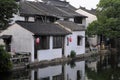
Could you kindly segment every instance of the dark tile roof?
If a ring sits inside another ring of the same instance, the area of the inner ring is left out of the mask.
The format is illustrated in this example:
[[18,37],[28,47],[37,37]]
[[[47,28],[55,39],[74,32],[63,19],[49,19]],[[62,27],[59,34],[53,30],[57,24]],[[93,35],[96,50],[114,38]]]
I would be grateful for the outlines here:
[[72,30],[73,31],[84,31],[85,30],[85,26],[83,25],[77,24],[73,22],[69,21],[59,21],[61,20],[57,21],[57,22],[67,28]]
[[8,39],[12,37],[12,35],[2,35],[1,37],[0,35],[0,39]]
[[52,23],[47,23],[33,22],[27,22],[17,21],[16,23],[18,24],[29,31],[35,34],[36,35],[66,35],[71,33],[60,26],[60,25]]
[[38,15],[36,14],[40,15],[44,14],[43,13],[33,7],[28,3],[30,2],[25,2],[27,1],[23,2],[20,2],[19,6],[20,4],[19,13],[20,11],[20,15],[25,15],[23,14],[30,15],[36,15],[34,14]]
[[77,16],[86,18],[87,17],[83,15],[78,13],[71,9],[67,7],[57,6],[56,8],[60,10],[61,12],[65,13],[71,17],[77,17]]
[[69,4],[69,2],[57,0],[42,0],[43,2],[50,5],[57,6],[67,7],[75,11],[76,10],[78,10],[76,8]]
[[23,15],[41,15],[50,16],[59,17],[57,18],[62,17],[73,17],[75,16],[86,17],[84,16],[80,14],[79,14],[73,10],[67,7],[59,7],[61,6],[57,7],[56,7],[52,5],[44,4],[46,3],[37,2],[23,1],[25,2],[20,2],[20,14]]
[[96,15],[96,9],[93,9],[89,10],[84,7],[79,6],[81,7],[78,9],[81,9],[91,14]]

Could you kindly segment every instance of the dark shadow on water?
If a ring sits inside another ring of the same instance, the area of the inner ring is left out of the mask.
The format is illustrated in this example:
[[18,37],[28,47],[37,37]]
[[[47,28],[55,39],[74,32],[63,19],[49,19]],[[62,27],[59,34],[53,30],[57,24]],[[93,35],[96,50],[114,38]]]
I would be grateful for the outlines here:
[[71,68],[74,68],[76,66],[75,61],[76,60],[70,60],[72,61],[68,62],[68,66],[69,64]]
[[19,71],[21,70],[17,71],[11,72],[0,73],[0,80],[19,80],[30,79],[30,75],[29,71],[23,70]]
[[5,73],[0,73],[0,80],[12,80],[12,72],[3,72]]

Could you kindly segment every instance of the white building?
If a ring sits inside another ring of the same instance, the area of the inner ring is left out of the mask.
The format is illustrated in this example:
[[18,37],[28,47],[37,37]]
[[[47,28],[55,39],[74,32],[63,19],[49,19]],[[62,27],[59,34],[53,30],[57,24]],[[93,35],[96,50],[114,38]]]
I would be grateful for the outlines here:
[[[6,29],[6,30],[1,33],[2,37],[4,40],[7,46],[6,49],[10,48],[9,50],[17,53],[22,52],[27,52],[31,53],[31,61],[34,61],[36,58],[38,61],[45,60],[50,60],[56,58],[61,58],[63,56],[68,56],[72,50],[76,52],[76,54],[81,54],[85,53],[84,37],[85,33],[84,28],[83,28],[72,22],[64,22],[64,25],[61,20],[55,23],[48,23],[48,24],[32,22],[23,22],[19,21]],[[67,23],[75,25],[74,26],[74,29],[73,27],[69,28],[67,28],[71,26],[66,26],[69,24]],[[36,43],[37,38],[39,38],[40,43]],[[63,24],[64,28],[62,26]],[[77,29],[77,31],[74,30]],[[68,29],[70,30],[67,30]]]
[[[86,21],[86,28],[87,28],[89,24],[96,20],[97,20],[96,13],[96,9],[93,9],[89,10],[84,7],[81,7],[77,10],[75,11],[83,15],[87,16]],[[97,35],[96,35],[92,37],[89,37],[88,39],[89,43],[91,44],[89,45],[96,45],[97,43]]]
[[86,27],[92,22],[96,20],[97,20],[96,13],[96,9],[93,9],[89,10],[84,7],[81,7],[77,10],[75,11],[83,15],[87,16],[86,21]]
[[4,41],[6,46],[6,49],[9,51],[17,53],[23,52],[27,52],[31,54],[31,61],[33,62],[37,60],[38,61],[45,60],[49,60],[57,58],[66,57],[69,55],[70,55],[71,51],[75,51],[77,55],[85,53],[85,18],[87,17],[77,13],[76,12],[68,7],[65,6],[61,7],[62,4],[66,5],[70,4],[69,3],[62,1],[57,1],[58,3],[62,3],[60,6],[52,5],[46,3],[36,2],[32,2],[24,1],[19,4],[20,6],[19,15],[15,19],[18,17],[20,20],[21,21],[16,21],[16,23],[7,28],[7,29],[0,34]]

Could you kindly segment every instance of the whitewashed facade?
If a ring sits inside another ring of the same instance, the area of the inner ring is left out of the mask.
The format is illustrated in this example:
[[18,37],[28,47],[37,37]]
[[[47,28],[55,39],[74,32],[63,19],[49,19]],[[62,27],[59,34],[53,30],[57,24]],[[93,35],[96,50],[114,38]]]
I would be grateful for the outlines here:
[[[87,28],[89,24],[96,20],[97,20],[97,19],[96,15],[90,13],[80,8],[75,12],[77,12],[83,15],[87,16],[86,21],[86,28]],[[89,37],[88,40],[91,46],[92,45],[96,45],[97,43],[97,35],[92,36],[94,37]],[[84,7],[84,9],[85,9],[85,8]],[[91,47],[92,49],[92,46]]]
[[75,11],[83,15],[87,16],[86,21],[86,28],[89,24],[90,23],[94,21],[98,19],[97,18],[96,15],[94,15],[85,11],[81,9],[79,9]]
[[[24,15],[20,15],[20,13],[16,14],[18,15],[12,15],[15,17],[11,19],[14,21],[10,24],[14,24],[13,25],[9,27],[4,31],[0,34],[1,36],[4,35],[10,35],[12,36],[10,46],[11,50],[9,51],[18,53],[22,52],[26,52],[31,53],[31,60],[32,62],[36,61],[49,60],[57,58],[66,57],[70,55],[71,51],[75,51],[77,55],[85,53],[85,31],[83,30],[75,30],[70,29],[67,27],[68,28],[63,28],[65,26],[61,24],[59,26],[61,27],[64,33],[66,30],[66,33],[69,32],[72,34],[64,34],[64,42],[62,46],[62,48],[53,48],[53,35],[49,35],[49,30],[48,33],[44,33],[47,34],[44,36],[48,36],[50,37],[49,42],[49,48],[47,49],[37,49],[37,51],[36,51],[35,46],[36,42],[35,44],[36,37],[35,37],[36,34],[32,32],[30,32],[30,30],[25,28],[22,26],[16,23],[13,23],[18,20],[21,21],[23,21],[24,26],[25,25],[24,22],[30,22],[35,23],[36,22],[36,24],[32,25],[32,30],[34,26],[34,30],[34,32],[36,28],[35,28],[38,24],[37,23],[52,23],[55,24],[55,21],[60,20],[62,20],[64,23],[65,17],[61,16],[62,15],[66,15],[66,19],[68,19],[67,21],[75,22],[75,18],[72,16],[75,16],[79,18],[77,22],[79,22],[79,24],[75,23],[75,25],[77,25],[79,25],[79,28],[85,26],[86,22],[86,16],[80,15],[74,11],[70,11],[72,12],[71,15],[68,10],[60,10],[60,13],[59,12],[57,14],[54,12],[52,14],[50,10],[50,14],[54,15],[54,14],[58,15],[59,17],[60,18],[53,16],[50,15],[49,16],[43,13],[39,12],[40,10],[41,9],[35,8],[35,5],[28,2],[25,1],[25,3],[21,9],[26,11],[23,11]],[[28,14],[26,7],[29,9],[30,7],[30,5],[28,5],[28,3],[31,4],[32,9],[30,9],[34,11],[33,12],[31,11],[32,16]],[[46,7],[45,12],[48,7],[50,7],[45,4],[44,7],[47,6],[47,8]],[[68,38],[70,38],[70,36],[72,41],[69,41]],[[37,12],[41,13],[36,15],[36,12]],[[70,8],[64,7],[65,9],[69,9]],[[56,32],[54,28],[53,32]],[[41,34],[37,36],[41,37]],[[44,15],[45,16],[41,16],[41,14]],[[66,14],[69,14],[68,16],[68,18]],[[40,8],[43,9],[44,12],[44,8]],[[46,31],[49,29],[48,27]],[[24,2],[20,3],[23,4],[23,3]],[[29,25],[26,26],[29,27]],[[44,26],[41,27],[44,28]],[[80,39],[77,38],[80,37]],[[56,7],[55,10],[57,9]],[[58,11],[59,11],[59,9],[57,10]],[[77,29],[78,29],[78,26],[77,27]],[[51,7],[53,7],[52,5]],[[52,9],[54,10],[54,8]],[[34,12],[35,10],[35,14]],[[49,10],[48,13],[49,14]],[[63,14],[59,14],[61,13]],[[73,25],[72,27],[74,27]],[[42,30],[41,28],[40,30]],[[39,30],[38,32],[40,32]],[[66,5],[66,2],[65,3]]]
[[33,33],[23,28],[19,25],[18,24],[14,24],[8,28],[0,34],[1,35],[12,35],[12,38],[10,46],[11,44],[11,52],[27,52],[31,53],[31,61],[34,61],[34,39],[32,35],[33,35]]
[[[27,52],[31,53],[31,61],[33,62],[35,61],[34,56],[35,53],[34,48],[35,40],[33,36],[35,34],[25,29],[19,25],[18,24],[14,24],[7,29],[1,33],[1,37],[3,35],[12,35],[11,44],[10,42],[11,48],[11,52]],[[64,51],[64,55],[66,58],[69,54],[70,56],[70,53],[72,50],[76,52],[77,55],[85,53],[85,38],[84,40],[85,31],[78,31],[74,32],[72,34],[68,35],[65,37]],[[50,36],[50,40],[49,49],[41,50],[37,50],[37,61],[48,60],[54,59],[57,58],[61,58],[63,56],[62,53],[62,48],[57,48],[57,49],[55,48],[54,50],[53,45],[53,36]],[[77,36],[83,36],[82,40],[80,40],[80,43],[82,44],[78,45],[77,44]],[[70,37],[71,37],[72,41],[70,43],[67,38]]]
[[[65,40],[65,56],[71,55],[70,54],[70,53],[72,50],[76,52],[76,55],[83,54],[85,53],[85,31],[74,31],[72,34],[67,36]],[[79,36],[83,36],[81,40],[79,40],[80,44],[81,45],[77,45],[77,41],[78,43],[77,38]],[[72,42],[69,42],[67,46],[67,37],[71,37],[72,38]]]

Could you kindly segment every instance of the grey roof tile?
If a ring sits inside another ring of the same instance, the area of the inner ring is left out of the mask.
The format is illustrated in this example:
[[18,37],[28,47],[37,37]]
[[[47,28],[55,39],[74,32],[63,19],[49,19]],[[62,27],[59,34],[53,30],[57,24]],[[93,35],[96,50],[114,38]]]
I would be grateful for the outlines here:
[[35,2],[25,1],[24,2],[20,2],[20,14],[23,15],[41,15],[50,16],[59,17],[57,18],[62,17],[74,17],[75,16],[86,17],[86,16],[79,14],[73,10],[67,7],[49,5],[44,3],[39,2]]
[[67,28],[72,30],[73,31],[84,31],[85,30],[85,26],[84,25],[80,25],[70,21],[59,21],[61,20],[57,21],[57,22]]
[[16,23],[20,25],[22,27],[35,34],[36,35],[64,35],[71,34],[71,33],[63,28],[57,24],[51,23],[47,23],[33,22],[27,22],[17,21]]

